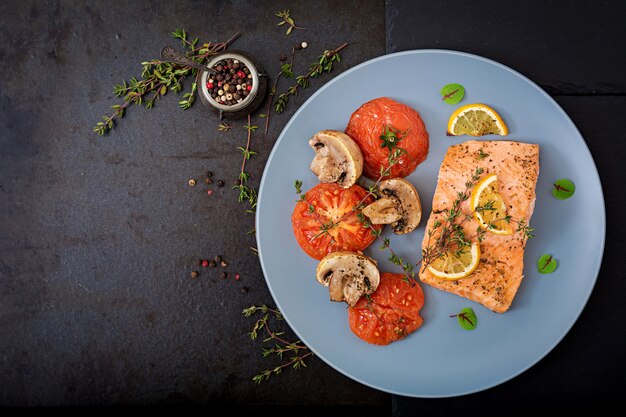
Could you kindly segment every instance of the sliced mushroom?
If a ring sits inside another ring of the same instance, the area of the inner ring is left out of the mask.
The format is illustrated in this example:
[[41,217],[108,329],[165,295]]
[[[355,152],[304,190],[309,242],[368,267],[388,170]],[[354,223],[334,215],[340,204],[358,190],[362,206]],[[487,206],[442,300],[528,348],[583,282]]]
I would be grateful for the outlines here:
[[340,251],[331,253],[321,260],[317,267],[316,276],[317,280],[323,285],[329,287],[330,297],[331,301],[346,301],[350,306],[354,306],[362,296],[373,293],[377,289],[380,279],[380,274],[377,268],[376,261],[366,256],[354,252],[344,251]]
[[414,186],[406,180],[401,178],[393,178],[387,180],[381,181],[379,187],[382,197],[362,210],[362,213],[369,218],[372,224],[391,224],[395,234],[406,234],[411,232],[419,225],[421,218],[421,205],[418,193]]
[[348,135],[342,132],[333,130],[323,130],[314,135],[309,141],[309,145],[313,148],[316,154],[310,165],[310,168],[322,183],[331,183],[336,182],[343,188],[347,188],[355,184],[358,178],[361,176],[363,168],[363,157],[359,147]]

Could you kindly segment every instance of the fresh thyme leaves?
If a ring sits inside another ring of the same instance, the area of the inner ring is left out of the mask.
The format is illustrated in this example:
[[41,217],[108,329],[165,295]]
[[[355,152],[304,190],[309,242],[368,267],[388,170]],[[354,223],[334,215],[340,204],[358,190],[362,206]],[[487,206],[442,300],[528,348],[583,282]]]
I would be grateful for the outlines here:
[[538,259],[537,264],[538,272],[542,274],[549,274],[555,271],[558,265],[557,261],[552,255],[548,254],[544,254]]
[[249,209],[245,211],[251,213],[255,213],[257,202],[257,192],[255,189],[248,186],[248,181],[251,175],[245,171],[246,162],[254,155],[258,154],[250,149],[251,139],[252,133],[259,127],[255,125],[251,125],[251,117],[248,113],[248,124],[243,126],[247,132],[247,138],[246,147],[237,147],[241,150],[243,157],[241,168],[237,184],[233,188],[239,191],[238,201],[240,202],[247,201],[249,205]]
[[316,78],[325,72],[329,72],[333,69],[333,64],[340,61],[340,57],[339,52],[349,44],[345,43],[332,50],[327,50],[319,56],[317,61],[310,64],[308,74],[296,77],[296,83],[288,88],[287,90],[279,95],[274,104],[275,113],[281,113],[285,110],[289,100],[289,97],[297,95],[299,88],[308,88],[310,84],[310,78]]
[[381,142],[381,148],[387,148],[391,152],[398,147],[398,143],[408,134],[408,131],[401,131],[386,123],[383,128],[384,130],[380,136]]
[[553,185],[552,194],[556,199],[563,200],[567,199],[573,196],[575,191],[575,186],[573,182],[567,179],[558,179]]
[[[264,333],[267,337],[263,339],[263,343],[273,342],[273,346],[268,348],[263,348],[262,353],[263,357],[268,357],[274,355],[278,356],[282,360],[280,364],[272,368],[264,370],[252,378],[255,383],[260,383],[268,379],[273,375],[278,375],[287,367],[298,369],[302,367],[306,367],[305,358],[311,356],[312,352],[299,339],[295,342],[289,342],[283,338],[284,332],[275,332],[270,329],[270,318],[279,321],[284,320],[280,310],[263,305],[257,306],[253,305],[244,309],[243,313],[245,317],[250,317],[260,312],[264,316],[256,321],[249,335],[252,340],[256,340],[260,333]],[[286,354],[290,357],[285,358]]]
[[[176,93],[182,91],[184,79],[190,75],[195,78],[190,91],[185,93],[179,103],[179,107],[184,110],[188,109],[194,103],[197,92],[198,71],[189,67],[155,59],[150,61],[142,62],[142,68],[141,79],[132,78],[114,86],[113,92],[116,97],[123,98],[124,103],[111,106],[113,110],[112,114],[103,116],[101,121],[97,122],[92,131],[100,135],[104,135],[114,128],[116,120],[121,119],[125,114],[125,110],[132,104],[142,105],[147,108],[152,108],[157,100],[161,98],[169,91]],[[185,49],[188,57],[200,63],[204,63],[211,57],[225,50],[240,34],[236,34],[226,42],[206,43],[199,45],[198,38],[190,39],[185,29],[176,29],[172,34],[173,38],[180,40],[182,45]]]
[[509,221],[513,221],[517,223],[518,227],[516,231],[519,232],[521,231],[524,235],[525,239],[529,239],[534,237],[534,229],[529,226],[526,222],[524,218],[518,221],[513,220],[509,218]]
[[217,130],[220,132],[228,132],[232,127],[232,126],[226,123],[222,122],[218,124]]
[[489,154],[484,152],[483,148],[480,148],[477,152],[476,160],[482,160],[489,156]]
[[454,201],[451,208],[442,211],[442,220],[437,220],[433,223],[433,227],[427,232],[428,236],[427,245],[422,251],[422,258],[421,262],[424,269],[435,260],[443,257],[446,253],[451,252],[459,255],[465,252],[471,245],[471,236],[467,236],[461,224],[471,219],[471,215],[464,215],[460,207],[462,202],[466,201],[469,197],[470,190],[484,172],[484,168],[476,168],[471,177],[465,184],[466,188],[465,191],[457,193],[457,197]]
[[294,77],[294,73],[292,69],[292,64],[290,63],[282,63],[281,66],[281,75],[286,78],[292,78]]
[[274,84],[269,94],[268,106],[267,109],[265,126],[264,135],[267,135],[269,127],[270,120],[273,101],[275,95],[277,91],[279,81],[282,76],[284,76],[287,78],[293,78],[294,75],[293,70],[294,60],[297,49],[294,45],[292,48],[291,59],[289,63],[284,62],[287,58],[285,54],[281,54],[279,58],[281,62],[281,69],[275,79]]
[[406,262],[394,252],[390,245],[390,239],[384,238],[382,243],[379,248],[381,250],[387,249],[390,253],[389,261],[396,265],[400,266],[402,269],[404,274],[403,281],[415,286],[415,273],[413,269],[413,264]]
[[290,14],[290,9],[286,9],[278,12],[274,15],[282,19],[276,26],[281,26],[286,24],[289,26],[286,32],[287,37],[294,30],[292,29],[305,30],[305,28],[297,26],[294,21]]
[[476,328],[477,324],[477,318],[474,312],[471,308],[463,308],[460,313],[449,316],[452,317],[456,317],[460,326],[466,330],[472,330]]

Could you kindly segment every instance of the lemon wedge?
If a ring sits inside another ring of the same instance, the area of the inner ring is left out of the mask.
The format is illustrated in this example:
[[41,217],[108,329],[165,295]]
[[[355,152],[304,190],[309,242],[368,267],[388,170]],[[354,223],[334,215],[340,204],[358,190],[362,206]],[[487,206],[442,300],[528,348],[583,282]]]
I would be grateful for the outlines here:
[[452,136],[466,135],[475,136],[482,136],[490,134],[500,135],[504,136],[508,134],[508,128],[498,113],[490,107],[484,104],[474,103],[461,107],[451,114],[448,122],[447,135]]
[[480,261],[480,245],[475,241],[470,247],[466,247],[454,252],[447,252],[430,263],[427,268],[434,276],[449,280],[455,280],[466,277],[473,273],[477,267]]
[[511,234],[513,230],[510,224],[510,219],[507,215],[506,206],[499,192],[499,184],[497,174],[488,174],[478,182],[472,191],[470,202],[470,207],[481,227],[495,234],[507,235]]

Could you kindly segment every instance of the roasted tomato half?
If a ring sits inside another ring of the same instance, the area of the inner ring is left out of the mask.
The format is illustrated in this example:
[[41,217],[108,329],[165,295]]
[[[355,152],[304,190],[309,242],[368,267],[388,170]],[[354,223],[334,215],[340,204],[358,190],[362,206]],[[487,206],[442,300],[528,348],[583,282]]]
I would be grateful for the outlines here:
[[[292,216],[292,224],[294,233],[300,247],[310,256],[319,260],[329,253],[337,251],[362,251],[366,248],[375,240],[376,236],[372,234],[372,230],[361,223],[357,215],[360,211],[355,208],[362,202],[365,206],[375,199],[362,187],[355,185],[345,189],[334,183],[322,183],[314,187],[305,193],[305,201],[300,201],[296,204]],[[383,226],[373,226],[376,230],[380,230]]]
[[424,303],[424,295],[418,282],[413,279],[409,280],[402,274],[382,273],[377,290],[369,297],[362,297],[354,307],[350,307],[348,311],[349,323],[351,329],[358,337],[371,344],[386,345],[404,338],[421,326],[423,321],[419,313]]
[[425,126],[418,112],[410,107],[386,97],[382,97],[370,101],[364,104],[353,113],[346,129],[346,133],[357,143],[361,150],[364,158],[364,165],[363,174],[372,179],[376,179],[380,176],[381,168],[389,168],[389,159],[392,143],[386,146],[381,136],[386,134],[391,138],[389,132],[395,132],[399,139],[395,145],[405,152],[398,158],[398,163],[392,166],[390,174],[382,178],[407,177],[427,157],[429,148],[429,136]]

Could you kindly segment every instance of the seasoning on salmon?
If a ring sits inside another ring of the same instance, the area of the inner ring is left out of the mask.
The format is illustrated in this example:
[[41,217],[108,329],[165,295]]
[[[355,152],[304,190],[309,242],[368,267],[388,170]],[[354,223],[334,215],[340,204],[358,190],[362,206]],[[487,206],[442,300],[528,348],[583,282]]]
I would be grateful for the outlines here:
[[[534,210],[535,200],[535,189],[539,171],[539,145],[508,141],[468,141],[449,148],[440,168],[437,187],[433,198],[432,211],[427,226],[422,248],[427,249],[429,242],[428,230],[433,230],[436,220],[441,221],[445,215],[444,211],[450,208],[460,193],[466,190],[466,181],[477,168],[482,168],[482,175],[496,174],[499,182],[499,192],[506,206],[507,215],[510,216],[513,233],[506,235],[485,232],[480,243],[480,264],[470,276],[456,280],[448,280],[436,277],[427,268],[420,268],[420,280],[425,283],[434,287],[480,303],[495,312],[502,313],[508,310],[523,278],[523,261],[526,238],[524,230],[518,230],[517,223],[528,224]],[[462,226],[467,236],[474,236],[479,225],[472,215],[467,199],[460,206],[462,212],[468,215]]]

